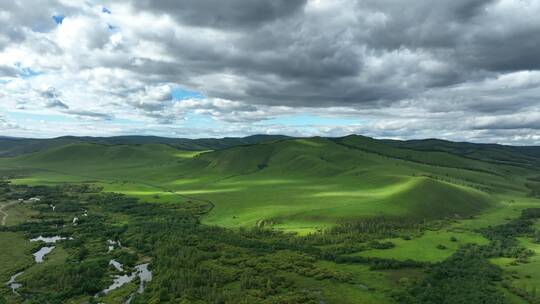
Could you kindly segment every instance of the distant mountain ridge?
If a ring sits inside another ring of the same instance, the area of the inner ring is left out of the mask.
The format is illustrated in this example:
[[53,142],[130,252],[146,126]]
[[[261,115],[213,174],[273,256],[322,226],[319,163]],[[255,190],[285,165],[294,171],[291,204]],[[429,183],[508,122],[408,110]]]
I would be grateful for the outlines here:
[[[425,159],[425,154],[415,152],[436,152],[452,154],[465,158],[515,166],[530,167],[540,167],[540,146],[514,146],[495,144],[486,144],[463,142],[454,142],[437,139],[408,140],[404,141],[398,140],[376,139],[359,135],[350,135],[344,137],[328,138],[336,143],[357,149],[384,154],[388,156],[423,162],[430,161]],[[194,151],[209,150],[221,150],[238,146],[256,144],[298,138],[281,135],[266,135],[260,134],[244,137],[206,138],[195,139],[181,138],[172,138],[153,136],[143,136],[87,137],[67,136],[49,139],[32,139],[0,136],[0,157],[10,157],[42,151],[76,143],[90,143],[106,145],[131,145],[164,144],[180,150]]]
[[398,148],[409,149],[419,151],[430,151],[445,152],[461,156],[467,158],[517,166],[540,166],[540,146],[515,146],[495,144],[460,142],[454,142],[437,139],[424,139],[422,140],[411,140],[407,141],[389,140],[382,140],[386,143]]
[[153,136],[128,136],[106,137],[83,137],[69,136],[47,139],[35,139],[8,137],[0,137],[0,157],[11,157],[29,153],[37,152],[75,143],[90,143],[110,145],[131,145],[154,144],[165,144],[180,150],[217,150],[240,145],[253,144],[290,138],[290,137],[282,135],[253,135],[247,137],[203,138],[199,139],[177,138],[172,138]]

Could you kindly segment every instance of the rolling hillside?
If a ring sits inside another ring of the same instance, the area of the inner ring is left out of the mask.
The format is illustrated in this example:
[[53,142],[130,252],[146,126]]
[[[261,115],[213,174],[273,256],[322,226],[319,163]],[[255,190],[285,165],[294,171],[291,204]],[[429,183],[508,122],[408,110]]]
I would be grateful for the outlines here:
[[507,164],[517,166],[536,167],[540,166],[540,147],[516,146],[509,146],[493,144],[476,144],[464,142],[453,142],[436,139],[428,139],[424,140],[397,141],[389,140],[384,142],[395,147],[421,151],[431,151],[446,152],[462,156],[467,158],[481,160],[501,164]]
[[[426,288],[413,278],[432,280],[430,273],[438,268],[444,274],[438,279],[446,283],[448,269],[468,269],[471,273],[484,275],[485,265],[500,265],[500,278],[488,282],[507,294],[512,290],[528,292],[540,282],[537,272],[540,262],[536,254],[523,261],[522,252],[537,252],[536,237],[527,227],[538,225],[538,221],[523,219],[524,215],[531,216],[540,205],[540,172],[534,147],[521,148],[431,141],[397,142],[352,135],[340,138],[257,138],[253,144],[241,139],[239,144],[217,142],[196,149],[181,149],[169,143],[149,142],[140,144],[139,139],[122,139],[123,143],[70,142],[15,156],[0,158],[0,176],[7,176],[15,189],[31,189],[17,185],[60,185],[67,183],[95,185],[107,192],[122,193],[142,200],[134,201],[115,196],[106,196],[94,202],[87,220],[95,220],[96,229],[87,229],[85,225],[66,225],[64,229],[95,232],[97,239],[86,243],[86,247],[109,256],[104,240],[121,230],[136,231],[135,242],[123,241],[128,247],[155,239],[157,243],[141,247],[155,250],[153,264],[157,287],[172,281],[167,275],[186,265],[204,265],[204,274],[219,271],[221,278],[240,268],[277,258],[276,264],[261,268],[265,278],[270,268],[288,276],[301,290],[316,288],[328,303],[403,303],[393,296],[396,290],[408,291],[407,282]],[[52,219],[63,213],[31,203],[19,206],[0,201],[1,208],[8,208],[9,220],[33,220],[36,213],[45,212]],[[33,275],[43,265],[63,265],[71,251],[59,245],[46,263],[30,266],[20,278],[25,286],[42,275]],[[178,253],[191,246],[198,249],[184,253],[186,257],[200,251],[202,256],[213,257],[217,250],[225,255],[202,263],[196,257],[186,262]],[[351,278],[344,282],[325,275],[312,277],[311,273],[320,267],[330,270],[341,278]],[[71,201],[73,193],[57,205],[73,204],[76,216],[87,198]],[[24,244],[24,237],[4,233],[1,237],[14,244]],[[184,212],[193,213],[193,226],[185,226]],[[109,219],[112,231],[102,235],[103,219]],[[1,274],[5,281],[18,270],[8,267]],[[248,251],[255,262],[238,262],[238,256],[245,256]],[[307,261],[311,267],[297,273],[291,270]],[[171,272],[171,263],[159,264],[162,259],[170,256],[170,261],[179,261]],[[458,290],[467,290],[477,279],[473,276]],[[482,248],[477,257],[462,248]],[[194,242],[195,227],[201,230],[201,238]],[[511,237],[516,231],[516,225],[524,225],[515,239]],[[513,295],[508,303],[524,303]],[[230,276],[230,281],[236,286],[239,277]],[[21,250],[14,247],[7,260]],[[214,247],[215,240],[223,241],[223,247]],[[57,189],[68,189],[72,187],[48,188],[58,195]],[[232,259],[216,267],[226,256]],[[503,274],[507,288],[499,284]],[[261,258],[261,252],[271,249],[269,253]],[[514,247],[500,251],[509,244]],[[482,293],[492,295],[493,289]]]
[[106,145],[132,145],[155,144],[164,144],[178,149],[191,151],[206,150],[217,150],[239,145],[253,144],[263,142],[287,139],[287,136],[275,135],[254,135],[241,138],[205,138],[197,139],[175,138],[170,138],[151,136],[128,136],[106,137],[78,137],[70,136],[48,139],[33,139],[4,137],[0,137],[0,157],[11,157],[34,152],[44,151],[48,149],[60,147],[68,144],[81,143],[90,143]]
[[39,184],[75,181],[95,183],[110,191],[121,192],[151,201],[182,202],[193,200],[212,201],[213,209],[203,220],[208,223],[229,227],[261,225],[271,225],[276,228],[308,231],[362,218],[384,216],[430,219],[450,217],[468,217],[496,207],[510,194],[526,197],[532,191],[525,184],[539,184],[529,179],[539,175],[534,168],[489,162],[467,157],[448,151],[427,151],[399,147],[395,144],[360,136],[348,136],[334,139],[319,138],[291,139],[239,145],[214,151],[191,152],[179,150],[167,144],[116,145],[88,143],[73,143],[11,158],[0,159],[0,165],[5,169],[27,170],[17,182]]

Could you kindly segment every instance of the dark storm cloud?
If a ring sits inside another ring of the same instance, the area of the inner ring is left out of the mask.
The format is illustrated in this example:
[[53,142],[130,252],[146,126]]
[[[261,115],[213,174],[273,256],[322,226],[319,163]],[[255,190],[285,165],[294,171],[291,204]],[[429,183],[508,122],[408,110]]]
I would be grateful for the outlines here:
[[455,48],[459,40],[467,34],[463,30],[471,25],[474,20],[483,14],[486,7],[496,1],[490,0],[471,0],[437,1],[422,0],[410,1],[405,5],[401,2],[386,0],[369,0],[367,1],[356,1],[356,10],[361,11],[379,12],[387,17],[384,27],[375,28],[370,36],[366,37],[370,45],[381,48],[396,49],[406,46],[412,47],[443,48]]
[[[289,0],[235,0],[229,1],[207,0],[161,1],[125,0],[138,11],[154,13],[157,21],[161,15],[171,16],[178,26],[191,27],[181,33],[172,29],[158,32],[138,32],[140,39],[162,46],[175,61],[161,61],[155,58],[133,58],[118,56],[100,58],[102,66],[128,69],[145,82],[176,82],[201,90],[209,97],[223,98],[257,104],[322,107],[340,105],[360,107],[387,106],[397,101],[417,98],[431,89],[444,88],[496,75],[502,72],[540,69],[540,21],[531,20],[539,8],[531,1],[464,0],[446,1],[414,0],[406,3],[388,0],[326,1]],[[23,9],[20,2],[5,2],[0,5],[2,10],[9,12],[9,18],[4,20],[3,35],[12,35],[6,39],[12,43],[25,38],[20,27],[7,25],[16,20],[27,28],[39,27],[45,31],[57,26],[52,19],[53,14],[82,14],[54,1],[45,4],[35,1],[23,5],[37,8],[32,10]],[[226,74],[236,78],[238,90],[220,84],[221,79],[219,74]],[[100,32],[100,49],[108,42],[109,34]],[[133,45],[117,44],[115,51],[128,52]],[[83,62],[81,68],[91,68],[97,62]],[[215,30],[211,35],[197,29]],[[524,13],[523,19],[515,14]]]
[[[166,1],[153,5],[148,1],[134,1],[137,8],[170,15],[180,24],[213,29],[226,35],[224,39],[206,40],[199,37],[179,36],[172,33],[156,33],[146,38],[164,43],[168,50],[177,59],[174,65],[148,61],[136,68],[160,74],[169,81],[184,83],[197,87],[210,97],[224,98],[258,104],[300,106],[386,106],[396,101],[418,97],[428,89],[451,86],[504,70],[537,69],[540,56],[534,56],[540,37],[532,34],[540,24],[526,27],[516,26],[511,19],[496,20],[488,11],[497,1],[480,1],[462,0],[437,2],[422,0],[404,3],[384,1],[344,1],[333,7],[319,11],[303,1]],[[194,79],[217,73],[231,74],[241,82],[241,90],[231,90],[218,84],[202,86]],[[510,22],[503,33],[497,30],[498,22]]]
[[529,7],[534,5],[534,1],[506,1],[523,6],[516,11],[503,7],[497,9],[497,6],[504,6],[505,1],[486,0],[473,1],[469,0],[443,1],[429,1],[425,0],[411,1],[405,5],[395,1],[384,0],[380,1],[358,1],[358,9],[365,9],[376,10],[388,16],[387,23],[384,27],[378,28],[367,39],[368,43],[373,47],[396,49],[404,47],[411,48],[421,48],[427,50],[436,56],[458,65],[462,65],[465,70],[470,69],[484,69],[492,71],[512,71],[526,69],[540,69],[540,59],[537,55],[540,45],[540,21],[531,18],[537,13]]
[[[162,73],[168,80],[197,85],[193,78],[216,73],[227,73],[236,76],[242,82],[242,90],[222,89],[219,85],[202,87],[209,96],[270,105],[315,106],[349,105],[356,106],[384,106],[400,100],[414,98],[433,88],[448,87],[505,71],[534,70],[540,68],[540,56],[535,55],[540,48],[540,22],[531,20],[525,25],[511,11],[505,12],[502,1],[491,0],[475,1],[471,0],[439,1],[418,0],[405,3],[387,0],[368,0],[364,1],[344,1],[333,7],[319,11],[305,1],[165,1],[151,6],[149,1],[134,1],[137,8],[170,15],[180,24],[214,29],[228,35],[224,40],[209,41],[188,37],[158,34],[152,38],[165,43],[170,53],[177,58],[177,66],[153,64],[145,66],[155,73]],[[524,1],[523,10],[531,9],[525,6],[530,2]]]
[[180,1],[170,0],[154,1],[146,0],[134,1],[135,6],[141,10],[159,12],[157,13],[172,15],[178,22],[195,26],[225,28],[245,28],[250,29],[254,26],[259,26],[265,23],[278,19],[285,18],[294,14],[306,3],[306,0],[230,0],[226,1],[216,0],[184,0]]

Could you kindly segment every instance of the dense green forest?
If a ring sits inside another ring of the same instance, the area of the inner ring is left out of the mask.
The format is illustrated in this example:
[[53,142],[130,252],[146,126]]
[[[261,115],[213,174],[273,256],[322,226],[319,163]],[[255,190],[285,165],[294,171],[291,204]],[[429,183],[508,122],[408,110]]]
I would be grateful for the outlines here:
[[[140,202],[136,199],[117,194],[103,193],[98,189],[86,186],[68,185],[53,187],[37,187],[17,186],[3,181],[0,190],[3,200],[24,199],[29,208],[37,211],[33,217],[21,224],[2,228],[1,233],[21,233],[28,239],[39,236],[59,235],[66,238],[57,245],[64,253],[63,261],[35,269],[31,264],[18,270],[30,269],[20,277],[19,296],[5,295],[3,301],[18,301],[26,298],[28,303],[65,303],[71,301],[98,302],[100,292],[111,283],[111,268],[108,260],[115,259],[129,269],[141,261],[149,261],[155,278],[145,286],[143,294],[135,293],[131,303],[264,303],[319,303],[321,298],[316,292],[300,287],[296,277],[354,285],[354,275],[331,267],[332,263],[365,265],[374,270],[420,269],[425,274],[415,278],[402,277],[388,296],[399,303],[508,303],[498,286],[503,281],[501,269],[488,262],[491,257],[512,257],[524,264],[533,253],[518,244],[517,236],[535,236],[534,222],[540,215],[540,209],[525,209],[520,217],[503,225],[487,228],[481,232],[491,241],[486,245],[467,244],[441,263],[423,263],[407,260],[351,257],[348,253],[374,248],[384,250],[392,247],[393,243],[376,241],[384,238],[420,234],[427,229],[438,229],[447,223],[420,223],[380,218],[345,226],[338,226],[323,233],[302,237],[260,228],[233,230],[203,225],[198,220],[208,207],[202,204],[183,206],[164,206]],[[108,253],[106,240],[121,240],[122,247]],[[70,218],[85,211],[89,214],[73,225]],[[520,296],[532,303],[536,300],[535,291]],[[112,302],[117,298],[110,294],[103,296]],[[40,201],[28,202],[32,197],[40,197]],[[55,203],[54,212],[48,205]],[[318,261],[330,262],[323,266]]]

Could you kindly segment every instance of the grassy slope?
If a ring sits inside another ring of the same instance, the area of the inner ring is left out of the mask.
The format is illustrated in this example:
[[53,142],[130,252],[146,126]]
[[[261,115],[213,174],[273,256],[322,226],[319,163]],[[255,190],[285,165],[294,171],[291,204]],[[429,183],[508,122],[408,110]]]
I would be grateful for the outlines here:
[[[281,226],[309,226],[309,223],[328,224],[360,217],[386,214],[434,218],[458,213],[464,216],[476,213],[482,209],[494,205],[492,197],[471,187],[486,182],[503,184],[507,183],[504,177],[483,172],[427,165],[349,148],[324,139],[290,141],[273,144],[234,148],[200,156],[197,160],[185,165],[198,166],[198,171],[209,172],[204,174],[207,178],[202,180],[195,175],[187,177],[192,181],[181,184],[181,194],[205,196],[216,203],[216,210],[207,218],[208,222],[228,226],[252,224],[261,219],[274,220]],[[224,178],[210,177],[218,171]],[[436,180],[429,176],[441,176],[445,179]],[[509,183],[506,187],[517,187]]]
[[[395,239],[388,239],[397,246],[390,249],[374,249],[358,253],[362,256],[385,258],[392,258],[400,260],[404,260],[408,259],[420,261],[433,262],[441,262],[447,258],[463,244],[472,243],[483,245],[488,244],[487,240],[478,234],[469,232],[447,231],[428,231],[419,238],[411,240]],[[441,244],[447,249],[440,249],[436,247]],[[451,237],[455,237],[458,241],[451,241]]]
[[288,138],[287,136],[275,135],[254,135],[241,138],[223,138],[219,139],[213,138],[189,139],[181,138],[170,138],[151,136],[128,136],[106,137],[78,137],[70,136],[48,139],[30,139],[20,138],[0,137],[0,157],[11,157],[34,152],[44,151],[70,144],[83,143],[89,143],[107,145],[132,145],[161,144],[168,145],[183,150],[193,151],[222,149],[234,146],[281,140]]
[[206,153],[183,152],[164,145],[126,145],[74,144],[9,159],[0,159],[0,165],[15,168],[28,168],[35,170],[19,183],[49,183],[69,181],[81,182],[88,181],[103,185],[106,190],[121,192],[148,200],[166,202],[180,202],[193,198],[212,200],[216,208],[204,219],[208,223],[230,227],[249,226],[265,221],[279,228],[306,231],[322,228],[346,220],[352,220],[368,216],[387,215],[426,218],[436,218],[455,215],[468,216],[496,206],[500,195],[510,192],[520,193],[526,191],[521,179],[531,174],[526,169],[495,165],[465,158],[444,152],[426,152],[403,150],[365,137],[347,137],[337,140],[319,138],[290,140],[237,147]]
[[394,141],[390,140],[384,141],[392,146],[421,151],[435,151],[448,152],[474,159],[484,160],[495,163],[509,164],[528,167],[540,165],[540,147],[531,147],[509,146],[490,144],[475,144],[463,142],[452,142],[435,139],[428,139],[426,140]]
[[33,245],[25,239],[23,235],[19,233],[5,232],[0,232],[0,238],[2,241],[0,253],[0,283],[1,288],[5,288],[4,283],[8,281],[11,276],[34,262],[31,252]]
[[515,259],[505,258],[501,258],[493,259],[492,262],[503,268],[511,279],[513,286],[527,292],[532,292],[533,288],[537,288],[537,292],[540,291],[540,244],[533,243],[531,240],[524,238],[520,238],[519,241],[525,247],[534,252],[534,256],[530,258],[529,262],[525,264],[511,264]]

